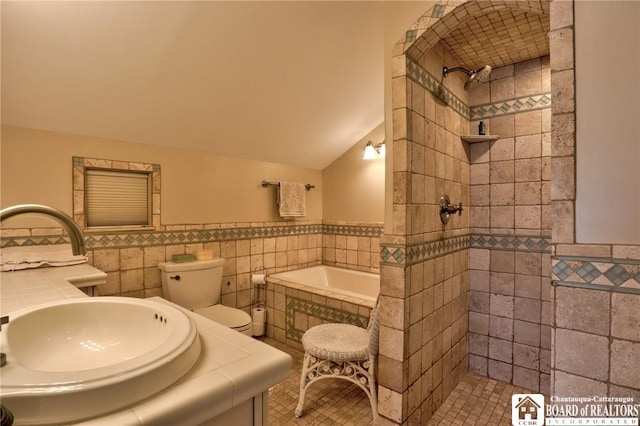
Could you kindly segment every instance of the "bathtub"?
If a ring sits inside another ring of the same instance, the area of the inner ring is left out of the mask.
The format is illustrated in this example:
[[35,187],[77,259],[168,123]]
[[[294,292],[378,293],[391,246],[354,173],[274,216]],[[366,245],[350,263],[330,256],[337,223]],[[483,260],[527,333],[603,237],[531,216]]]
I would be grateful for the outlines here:
[[367,326],[371,310],[379,293],[380,285],[379,275],[322,265],[302,269],[272,274],[267,276],[267,336],[300,350],[302,334],[309,328],[322,323],[346,323],[362,327]]
[[380,291],[380,275],[328,266],[321,265],[312,267],[284,272],[270,275],[273,279],[315,288],[366,300],[375,301]]

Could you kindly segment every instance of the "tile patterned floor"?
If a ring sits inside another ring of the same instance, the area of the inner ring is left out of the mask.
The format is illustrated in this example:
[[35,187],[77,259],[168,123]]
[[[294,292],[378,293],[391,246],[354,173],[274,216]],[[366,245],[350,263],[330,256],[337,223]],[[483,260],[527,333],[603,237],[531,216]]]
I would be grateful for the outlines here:
[[[300,419],[296,419],[293,414],[298,398],[298,392],[303,353],[269,338],[263,338],[264,342],[290,354],[293,358],[293,365],[287,380],[271,388],[269,399],[269,424],[275,426],[301,425],[324,426],[347,425],[351,426],[370,425],[372,421],[370,404],[365,394],[353,384],[339,380],[323,380],[310,387],[307,391],[304,414]],[[473,374],[468,373],[426,425],[459,426],[475,425],[480,426],[511,426],[511,395],[515,393],[532,393],[525,389]]]

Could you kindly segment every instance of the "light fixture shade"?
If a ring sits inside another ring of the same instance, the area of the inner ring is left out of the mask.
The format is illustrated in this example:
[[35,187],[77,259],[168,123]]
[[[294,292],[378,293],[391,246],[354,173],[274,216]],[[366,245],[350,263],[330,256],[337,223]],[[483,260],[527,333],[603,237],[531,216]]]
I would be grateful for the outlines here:
[[386,145],[383,141],[379,146],[378,151],[378,156],[381,158],[385,158],[386,156]]
[[363,159],[367,160],[376,159],[377,157],[376,149],[374,147],[371,141],[369,141],[365,147],[363,158]]

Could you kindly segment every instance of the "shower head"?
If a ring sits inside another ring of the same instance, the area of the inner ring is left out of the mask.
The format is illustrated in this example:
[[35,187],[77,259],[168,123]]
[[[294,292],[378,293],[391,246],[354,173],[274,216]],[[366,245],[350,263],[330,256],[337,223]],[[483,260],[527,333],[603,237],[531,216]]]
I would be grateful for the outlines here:
[[465,68],[461,67],[457,67],[453,68],[443,67],[443,76],[446,77],[448,73],[456,71],[461,71],[467,74],[469,77],[465,85],[465,89],[470,90],[474,88],[488,77],[492,70],[492,66],[486,65],[480,69],[474,70],[469,70]]

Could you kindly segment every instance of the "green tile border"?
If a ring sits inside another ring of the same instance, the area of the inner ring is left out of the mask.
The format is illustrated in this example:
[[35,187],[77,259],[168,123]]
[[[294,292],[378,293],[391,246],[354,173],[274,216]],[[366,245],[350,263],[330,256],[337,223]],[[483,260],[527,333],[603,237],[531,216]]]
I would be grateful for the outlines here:
[[295,297],[286,296],[286,308],[285,312],[286,324],[286,338],[300,342],[303,334],[307,330],[300,330],[295,327],[295,319],[296,313],[301,313],[334,323],[346,323],[361,327],[366,327],[368,322],[368,318],[364,316],[339,309],[315,303],[307,300],[303,300]]
[[472,121],[513,114],[546,109],[550,109],[552,104],[550,92],[536,94],[489,103],[479,105],[469,106],[461,99],[448,90],[445,85],[441,83],[442,78],[435,77],[429,72],[412,59],[406,56],[407,73],[407,77],[418,84],[423,88],[445,102],[457,112],[467,119]]
[[470,240],[470,247],[475,248],[497,250],[522,251],[530,252],[551,253],[551,236],[539,235],[522,235],[516,234],[512,235],[494,234],[473,234],[469,236]]
[[[383,226],[334,225],[333,224],[298,224],[278,226],[230,227],[222,227],[173,231],[145,231],[85,233],[86,245],[88,249],[104,249],[137,247],[180,244],[190,244],[248,239],[317,234],[327,234],[379,238],[383,233]],[[70,239],[65,235],[46,235],[42,236],[31,236],[5,237],[0,240],[0,248],[9,247],[44,245],[68,244]]]
[[470,239],[468,235],[464,235],[435,241],[426,241],[407,245],[393,244],[381,244],[381,265],[392,266],[406,266],[415,264],[470,248]]
[[469,119],[470,115],[470,110],[468,105],[446,88],[446,86],[440,82],[440,78],[437,78],[430,73],[416,62],[407,56],[406,58],[407,72],[407,77],[438,98],[445,102],[453,109],[464,117]]
[[487,119],[507,115],[551,108],[551,92],[532,95],[528,95],[523,97],[504,100],[493,103],[489,103],[470,107],[470,114],[469,119],[474,120]]
[[615,292],[640,294],[640,259],[626,259],[562,256],[553,256],[552,261],[552,278],[555,285],[560,286],[575,287]]
[[351,236],[374,237],[381,237],[384,231],[383,225],[377,226],[344,225],[327,224],[323,224],[323,234],[342,235]]

